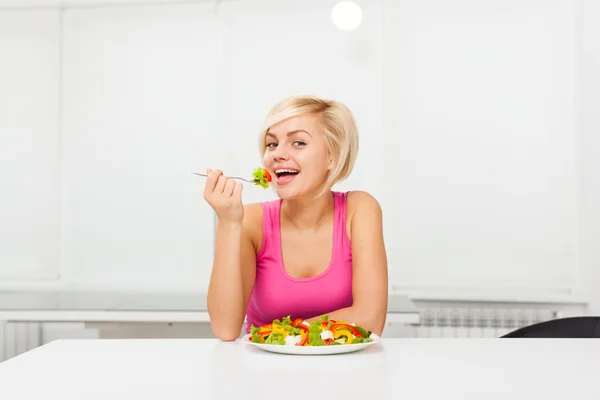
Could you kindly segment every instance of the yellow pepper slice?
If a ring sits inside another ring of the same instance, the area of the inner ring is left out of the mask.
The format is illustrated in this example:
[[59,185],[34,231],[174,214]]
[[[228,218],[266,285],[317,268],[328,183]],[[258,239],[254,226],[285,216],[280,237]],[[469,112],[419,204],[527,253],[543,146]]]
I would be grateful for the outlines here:
[[283,327],[283,326],[277,324],[273,324],[273,332],[281,333],[282,334],[284,338],[288,336],[288,334]]
[[341,336],[345,336],[347,338],[345,342],[345,344],[351,344],[353,341],[354,336],[352,334],[349,330],[343,329],[338,329],[333,332],[334,339],[337,339],[341,337]]

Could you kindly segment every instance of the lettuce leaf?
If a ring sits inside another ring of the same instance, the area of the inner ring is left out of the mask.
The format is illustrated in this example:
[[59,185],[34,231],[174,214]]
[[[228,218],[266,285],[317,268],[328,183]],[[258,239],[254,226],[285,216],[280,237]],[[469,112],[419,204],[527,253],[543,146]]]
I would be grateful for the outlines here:
[[355,337],[353,340],[352,344],[365,343],[369,342],[373,342],[373,339],[372,339],[368,337]]
[[325,344],[321,338],[320,335],[322,331],[321,326],[320,328],[321,321],[315,321],[310,324],[308,331],[308,338],[307,342],[312,346],[321,346],[325,345]]
[[260,167],[253,171],[253,175],[255,182],[255,184],[260,186],[266,189],[269,187],[269,183],[267,180],[265,173],[265,168]]
[[371,332],[364,329],[358,326],[355,326],[355,327],[361,334],[364,338],[369,338],[371,334]]
[[267,338],[265,341],[265,344],[272,344],[285,345],[285,340],[282,334],[278,332],[272,332]]
[[256,327],[253,325],[252,325],[250,330],[251,338],[251,342],[258,343],[260,343],[260,338],[259,334],[260,328]]

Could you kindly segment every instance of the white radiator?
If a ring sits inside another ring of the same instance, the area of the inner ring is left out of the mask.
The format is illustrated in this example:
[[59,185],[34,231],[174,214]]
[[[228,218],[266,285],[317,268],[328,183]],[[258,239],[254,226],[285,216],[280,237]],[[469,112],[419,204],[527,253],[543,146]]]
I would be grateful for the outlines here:
[[38,347],[41,343],[42,336],[41,331],[41,324],[28,322],[17,322],[1,323],[0,321],[0,362],[4,361]]
[[420,323],[412,326],[412,336],[422,338],[485,338],[500,337],[521,327],[553,319],[560,318],[560,311],[549,309],[498,308],[430,308],[421,310]]

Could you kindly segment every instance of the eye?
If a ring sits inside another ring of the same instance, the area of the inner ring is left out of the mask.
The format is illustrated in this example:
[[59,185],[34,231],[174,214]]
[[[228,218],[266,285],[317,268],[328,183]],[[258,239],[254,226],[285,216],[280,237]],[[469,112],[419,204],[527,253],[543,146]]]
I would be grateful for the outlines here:
[[307,145],[302,141],[296,141],[293,143],[299,146],[302,146]]
[[266,146],[266,148],[274,148],[276,145],[276,143],[272,142],[271,143],[267,143]]

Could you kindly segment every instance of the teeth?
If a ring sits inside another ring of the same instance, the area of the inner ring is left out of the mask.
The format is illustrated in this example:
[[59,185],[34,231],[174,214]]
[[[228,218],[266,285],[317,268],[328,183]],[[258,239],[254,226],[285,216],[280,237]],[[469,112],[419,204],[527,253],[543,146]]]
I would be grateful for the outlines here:
[[278,174],[281,173],[286,172],[293,173],[298,172],[297,170],[283,169],[279,169],[274,172]]

